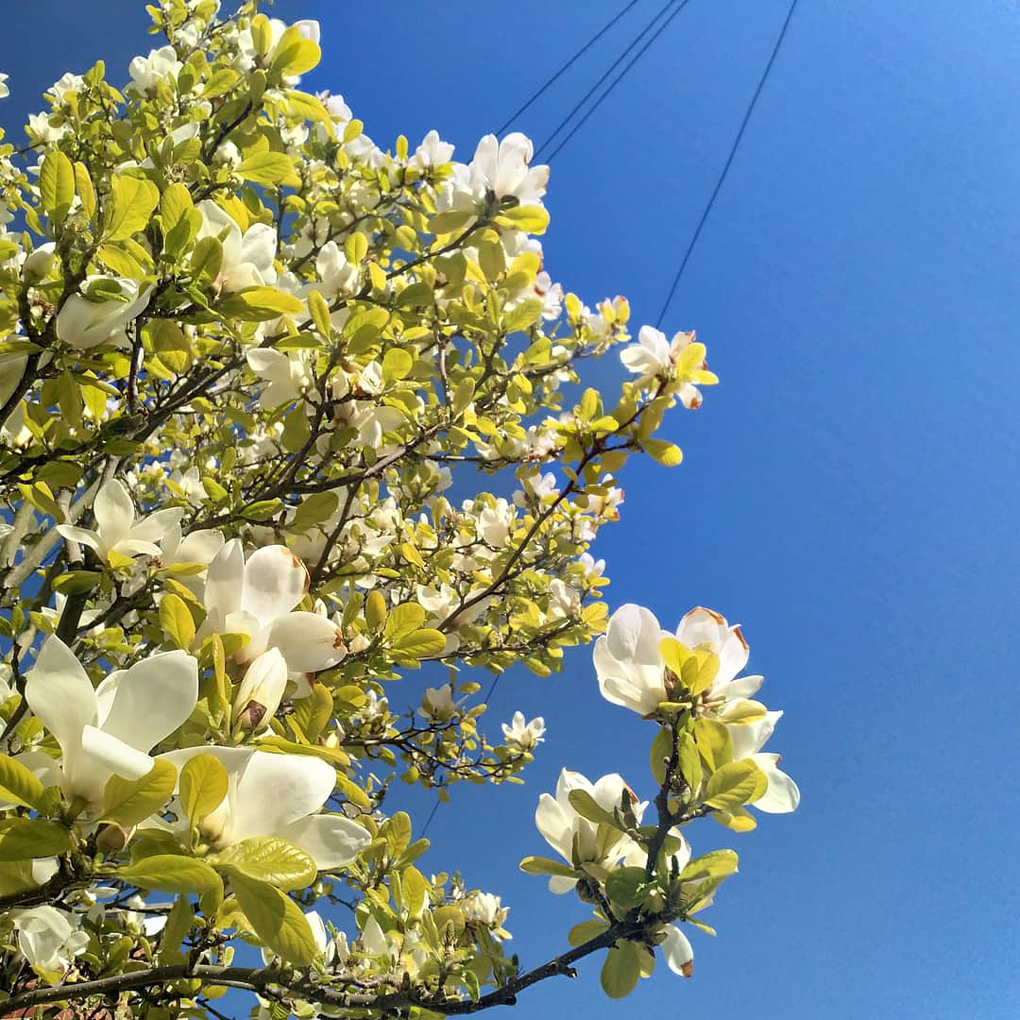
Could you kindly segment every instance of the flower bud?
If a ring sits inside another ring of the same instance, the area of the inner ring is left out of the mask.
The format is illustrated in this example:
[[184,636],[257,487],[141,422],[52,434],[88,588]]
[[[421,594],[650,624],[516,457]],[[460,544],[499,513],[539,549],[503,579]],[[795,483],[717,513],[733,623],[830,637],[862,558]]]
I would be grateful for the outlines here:
[[247,670],[235,697],[231,719],[233,725],[249,730],[261,729],[263,721],[273,717],[279,706],[287,683],[287,663],[278,649],[272,647],[254,659]]

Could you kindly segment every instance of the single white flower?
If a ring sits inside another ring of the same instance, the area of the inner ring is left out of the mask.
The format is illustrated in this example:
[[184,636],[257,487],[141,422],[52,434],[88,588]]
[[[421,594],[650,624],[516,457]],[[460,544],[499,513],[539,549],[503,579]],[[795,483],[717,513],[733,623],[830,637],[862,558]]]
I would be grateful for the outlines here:
[[308,352],[299,350],[284,352],[268,348],[258,348],[247,351],[246,356],[249,367],[261,378],[268,382],[259,395],[260,407],[272,409],[300,398],[314,385],[314,376]]
[[9,77],[9,75],[5,73],[0,73],[0,98],[5,98],[9,96],[10,92],[9,86],[6,83]]
[[668,700],[664,679],[665,666],[659,648],[661,641],[670,635],[661,628],[655,616],[647,608],[627,603],[612,614],[605,634],[597,639],[593,652],[593,661],[602,695],[609,702],[632,710],[643,716],[655,712],[660,702]]
[[220,241],[223,252],[220,270],[216,284],[221,291],[229,293],[252,286],[275,284],[277,277],[274,264],[277,248],[276,230],[268,224],[254,223],[243,233],[237,222],[214,201],[207,199],[198,203],[196,207],[202,215],[202,223],[197,234],[197,238],[214,237]]
[[61,975],[68,969],[71,960],[86,950],[90,937],[78,927],[78,917],[48,904],[27,909],[12,910],[9,915],[15,930],[18,950],[31,966],[48,975]]
[[[535,815],[536,826],[543,837],[571,866],[577,868],[584,864],[611,866],[634,849],[636,844],[625,834],[607,826],[599,826],[580,816],[568,800],[572,790],[585,790],[604,810],[612,812],[626,800],[639,823],[646,804],[640,803],[620,775],[614,773],[602,777],[593,784],[579,773],[563,769],[557,783],[555,798],[546,793],[541,795]],[[556,894],[567,892],[575,886],[577,880],[564,876],[550,876],[549,889]]]
[[480,197],[492,196],[497,200],[512,196],[523,205],[539,204],[546,190],[549,177],[549,167],[544,165],[529,167],[534,150],[531,140],[521,133],[513,132],[500,141],[492,134],[484,136],[479,142],[470,166],[471,180]]
[[[669,379],[674,373],[684,355],[685,350],[695,342],[695,334],[691,332],[677,332],[671,341],[667,341],[664,333],[650,326],[644,326],[639,330],[638,343],[627,346],[620,353],[621,361],[627,369],[639,376],[638,383],[647,386],[657,379]],[[700,408],[702,401],[701,393],[692,382],[685,381],[676,392],[684,407],[691,409]],[[707,372],[703,358],[697,368],[703,383],[712,383],[716,381],[714,375]]]
[[180,770],[196,754],[211,754],[223,764],[228,774],[229,784],[227,795],[219,806],[202,820],[200,830],[216,849],[223,849],[250,837],[274,836],[288,841],[309,853],[319,870],[335,870],[348,864],[372,841],[369,833],[356,822],[342,815],[318,813],[332,793],[336,782],[335,770],[323,760],[311,756],[269,753],[252,749],[202,745],[161,755]]
[[176,52],[172,46],[167,45],[150,51],[147,57],[136,56],[131,61],[128,69],[133,81],[133,86],[136,90],[144,92],[152,90],[161,79],[170,78],[175,80],[184,66],[177,58]]
[[209,565],[203,596],[207,617],[199,633],[199,640],[212,633],[241,633],[249,635],[249,642],[234,656],[240,664],[249,663],[270,648],[278,648],[291,672],[316,672],[336,664],[345,656],[341,631],[326,617],[307,611],[291,612],[308,591],[309,577],[303,562],[284,546],[274,545],[257,550],[246,561],[240,540],[234,539],[226,543]]
[[55,635],[45,640],[26,681],[25,697],[33,713],[54,736],[62,749],[63,789],[68,796],[82,796],[91,807],[101,800],[107,781],[113,773],[127,779],[137,779],[149,772],[154,763],[148,752],[188,719],[198,700],[198,667],[196,659],[182,651],[157,653],[107,677],[95,689],[72,651]]
[[409,161],[410,165],[423,169],[430,169],[448,163],[453,158],[454,146],[441,140],[437,130],[429,130]]
[[727,726],[734,740],[734,759],[750,758],[768,778],[768,787],[765,793],[750,806],[768,813],[788,813],[797,809],[800,799],[800,792],[795,781],[778,767],[781,758],[780,754],[759,752],[761,748],[771,736],[778,721],[783,715],[783,711],[767,711],[764,718],[750,723]]
[[522,712],[516,710],[510,724],[502,723],[502,730],[507,743],[525,751],[530,751],[544,740],[545,725],[543,717],[536,717],[525,724],[525,718]]
[[[85,278],[85,294],[75,293],[66,300],[57,315],[56,335],[61,342],[79,350],[88,349],[104,343],[126,344],[125,328],[147,305],[153,288],[151,284],[140,290],[139,281],[122,278],[112,278],[92,275]],[[120,292],[112,297],[111,285]]]
[[427,688],[423,696],[423,704],[418,713],[425,718],[441,720],[449,719],[454,713],[457,707],[453,700],[453,692],[451,684],[448,683],[438,688]]
[[101,559],[107,559],[111,552],[130,557],[143,554],[158,556],[161,552],[159,544],[173,528],[178,527],[184,510],[177,508],[159,510],[142,518],[136,524],[134,503],[119,480],[112,479],[97,491],[93,507],[96,527],[94,531],[67,524],[57,525],[57,530],[63,538],[93,548]]

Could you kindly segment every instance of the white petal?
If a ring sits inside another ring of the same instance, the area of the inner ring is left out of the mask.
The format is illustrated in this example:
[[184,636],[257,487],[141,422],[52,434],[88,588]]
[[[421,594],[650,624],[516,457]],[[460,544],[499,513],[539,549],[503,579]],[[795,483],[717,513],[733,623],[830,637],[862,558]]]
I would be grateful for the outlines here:
[[160,543],[166,536],[171,529],[179,524],[184,513],[183,508],[171,508],[160,510],[148,515],[131,528],[130,539],[156,543]]
[[297,672],[316,672],[334,665],[342,659],[346,653],[339,629],[327,618],[314,613],[301,611],[279,616],[272,624],[267,635],[267,646],[278,648],[286,660],[288,669]]
[[340,869],[353,861],[372,841],[367,831],[356,822],[341,815],[320,814],[310,816],[276,830],[273,834],[290,841],[311,855],[320,871]]
[[767,711],[764,718],[750,723],[728,726],[734,745],[734,760],[738,761],[755,753],[765,744],[772,735],[778,721],[783,715],[783,711]]
[[767,813],[788,813],[797,809],[800,799],[799,788],[792,778],[777,767],[780,755],[768,754],[756,754],[751,756],[768,778],[768,789],[762,797],[753,803],[754,807]]
[[67,646],[57,636],[50,636],[43,644],[26,681],[25,694],[29,706],[40,721],[56,738],[64,751],[65,762],[79,751],[84,726],[96,723],[97,709],[95,693],[85,671]]
[[143,751],[148,751],[184,723],[194,710],[198,696],[198,661],[182,650],[150,655],[119,674],[108,714],[101,724],[103,731]]
[[663,956],[668,966],[674,973],[687,977],[691,976],[693,964],[693,951],[690,943],[685,934],[678,927],[670,925],[667,929],[666,939],[660,944]]
[[225,544],[209,565],[203,597],[204,605],[209,615],[209,624],[213,631],[221,629],[227,616],[240,609],[244,582],[244,556],[243,547],[239,539],[232,539]]
[[566,861],[571,862],[571,836],[572,818],[557,801],[547,793],[543,793],[540,797],[538,806],[535,813],[535,824],[542,836]]
[[247,560],[244,572],[244,586],[241,608],[256,617],[263,626],[267,626],[278,617],[290,612],[304,596],[308,589],[308,573],[302,561],[283,545],[275,545],[259,549]]
[[98,531],[107,547],[111,546],[121,538],[126,537],[132,526],[135,514],[134,506],[126,490],[118,480],[112,479],[99,490],[96,496],[93,509]]
[[320,759],[303,755],[273,754],[256,751],[252,755],[238,781],[236,802],[230,834],[234,842],[255,835],[277,835],[281,829],[319,810],[333,790],[336,778],[333,768]]
[[101,542],[98,535],[94,532],[79,527],[63,524],[59,524],[56,529],[61,536],[67,540],[81,544],[96,550],[100,550]]
[[87,793],[81,788],[85,775],[99,775],[103,772],[112,772],[126,779],[135,780],[147,774],[155,762],[150,756],[127,743],[93,726],[85,726],[82,737],[82,751],[89,768],[78,770],[75,779],[76,791],[88,796],[97,796],[103,788]]
[[235,696],[232,717],[234,723],[253,700],[261,706],[263,711],[259,721],[264,717],[266,726],[277,710],[287,685],[288,677],[287,663],[278,649],[270,648],[253,660],[247,669]]

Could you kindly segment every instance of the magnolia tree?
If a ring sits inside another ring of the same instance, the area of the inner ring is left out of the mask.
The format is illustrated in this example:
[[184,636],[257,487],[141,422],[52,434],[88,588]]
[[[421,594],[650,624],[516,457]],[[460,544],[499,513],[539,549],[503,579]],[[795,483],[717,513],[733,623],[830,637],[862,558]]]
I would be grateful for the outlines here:
[[[693,335],[642,328],[632,343],[624,299],[587,307],[542,270],[547,166],[530,166],[531,143],[520,134],[483,138],[467,164],[433,131],[413,150],[402,136],[386,151],[367,138],[340,96],[302,92],[299,77],[319,62],[318,25],[271,20],[248,1],[228,17],[214,0],[166,0],[148,10],[165,41],[110,85],[103,65],[59,79],[27,126],[28,146],[0,148],[0,462],[3,679],[0,702],[0,1011],[5,1015],[223,1016],[214,1003],[231,988],[251,991],[266,1015],[438,1017],[512,1003],[525,988],[599,953],[605,992],[624,997],[656,962],[689,977],[693,956],[684,926],[710,930],[700,917],[738,861],[732,849],[693,855],[685,827],[706,816],[739,833],[755,827],[751,811],[792,811],[798,790],[763,747],[780,715],[753,699],[762,677],[741,675],[749,654],[741,632],[713,610],[692,609],[670,633],[644,607],[605,608],[603,565],[587,552],[601,526],[618,518],[620,472],[634,454],[676,465],[680,450],[655,435],[669,409],[699,407],[699,387],[716,382]],[[405,813],[387,814],[383,797],[394,780],[446,793],[455,782],[517,782],[543,737],[541,718],[489,727],[471,667],[557,672],[566,647],[595,641],[592,690],[648,721],[651,776],[590,780],[566,769],[534,817],[554,856],[528,856],[520,867],[577,896],[563,954],[530,969],[510,950],[501,897],[416,866],[427,846]],[[616,349],[630,377],[613,400],[577,386],[581,361]],[[406,677],[427,662],[449,680],[409,697]],[[338,928],[330,904],[351,908]]]

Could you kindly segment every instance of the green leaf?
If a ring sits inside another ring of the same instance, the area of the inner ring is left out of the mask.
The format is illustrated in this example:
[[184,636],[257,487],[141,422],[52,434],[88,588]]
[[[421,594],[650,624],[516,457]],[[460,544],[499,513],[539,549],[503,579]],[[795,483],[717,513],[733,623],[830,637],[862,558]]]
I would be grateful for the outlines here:
[[196,631],[194,621],[190,611],[182,598],[174,594],[166,594],[160,602],[159,611],[160,624],[165,634],[169,636],[177,647],[185,650],[189,648],[195,636]]
[[159,191],[155,184],[146,179],[125,175],[111,177],[110,186],[111,194],[107,204],[107,210],[104,234],[107,240],[117,240],[130,237],[135,233],[145,229],[160,199]]
[[725,725],[715,720],[700,718],[694,721],[694,736],[699,752],[707,770],[711,773],[732,760],[734,751],[732,736]]
[[609,926],[606,921],[589,920],[575,926],[568,932],[568,943],[575,948],[596,938],[607,930]]
[[231,884],[238,903],[255,933],[272,952],[294,966],[307,966],[316,959],[318,952],[312,932],[306,919],[298,906],[282,892],[263,882],[252,879],[235,869],[231,874]]
[[246,877],[256,881],[267,882],[282,890],[305,888],[315,880],[317,869],[314,861],[308,853],[284,839],[269,836],[247,838],[219,853],[211,861],[216,867],[226,870],[232,876],[239,872]]
[[115,870],[116,877],[139,887],[153,891],[174,894],[202,894],[222,887],[221,879],[212,867],[200,860],[175,854],[156,854]]
[[619,905],[628,910],[640,904],[645,899],[645,889],[647,885],[644,869],[639,867],[625,867],[612,870],[606,880],[606,892],[612,902]]
[[103,820],[112,821],[125,827],[136,825],[162,809],[173,794],[176,783],[177,773],[176,767],[166,760],[156,759],[148,774],[136,780],[127,780],[115,775],[111,776],[106,785],[101,816]]
[[391,646],[391,651],[399,655],[403,658],[414,659],[433,658],[440,655],[446,647],[446,637],[442,632],[431,628],[423,628],[416,631],[394,642]]
[[172,183],[164,191],[160,199],[160,213],[162,220],[162,227],[164,235],[173,229],[194,205],[189,189],[183,183]]
[[626,997],[634,990],[641,975],[641,963],[639,950],[636,944],[631,942],[618,942],[614,947],[610,948],[601,972],[601,984],[604,991],[610,998],[619,999]]
[[22,763],[6,755],[0,755],[0,798],[31,808],[39,810],[44,795],[44,787],[41,781]]
[[704,803],[719,810],[730,811],[757,800],[767,791],[768,779],[758,766],[749,758],[723,765],[710,776],[705,787]]
[[703,777],[701,757],[694,739],[689,733],[682,733],[679,738],[678,745],[678,761],[680,772],[689,789],[696,793],[700,788]]
[[190,268],[193,280],[199,286],[206,286],[212,283],[218,276],[222,265],[223,251],[221,243],[215,237],[203,237],[196,242],[191,255]]
[[54,149],[47,152],[40,167],[39,178],[40,196],[43,208],[54,223],[61,223],[66,217],[75,194],[75,174],[73,165],[70,160],[62,151]]
[[284,315],[296,315],[305,313],[305,302],[292,295],[268,286],[255,286],[234,293],[220,301],[218,307],[223,314],[250,322],[259,322],[270,321]]
[[523,859],[520,863],[520,870],[528,874],[539,875],[553,875],[570,878],[577,878],[577,872],[568,865],[546,858],[535,856],[530,856]]
[[513,208],[500,211],[500,215],[510,220],[516,229],[532,234],[541,234],[546,231],[549,221],[549,213],[543,206],[521,205]]
[[650,762],[651,770],[656,782],[660,785],[664,782],[665,778],[667,762],[671,756],[672,748],[672,732],[665,728],[661,728],[654,739],[650,751]]
[[201,753],[190,759],[182,768],[180,774],[179,795],[182,807],[187,817],[195,824],[218,807],[228,794],[229,778],[226,770],[221,761],[211,754]]
[[408,352],[399,348],[392,348],[386,352],[383,359],[382,366],[383,382],[389,382],[404,379],[410,372],[415,361]]
[[295,185],[301,182],[295,171],[291,158],[284,153],[268,151],[261,151],[246,157],[237,168],[238,175],[251,182],[264,185],[291,184]]
[[506,314],[503,320],[503,325],[506,332],[510,333],[527,329],[540,319],[544,306],[542,301],[538,299],[527,299]]
[[428,901],[429,884],[421,873],[416,868],[409,866],[404,869],[401,874],[403,897],[409,914],[413,917],[420,916]]
[[385,597],[377,589],[373,589],[368,595],[365,601],[365,618],[369,631],[373,634],[378,633],[383,627],[387,613]]
[[316,43],[302,35],[299,26],[293,24],[283,34],[279,40],[274,51],[269,73],[271,78],[300,75],[315,68],[321,59],[321,50]]
[[703,648],[698,648],[683,663],[680,676],[682,684],[694,695],[700,694],[711,687],[717,677],[720,663],[719,657],[713,651]]
[[398,640],[411,634],[421,628],[426,618],[426,614],[423,608],[416,603],[407,602],[395,607],[386,619],[384,633],[387,640],[393,641]]
[[690,861],[681,872],[678,881],[683,882],[690,882],[717,878],[721,880],[738,871],[738,855],[733,850],[727,849],[715,850]]
[[314,289],[309,292],[307,297],[309,312],[319,334],[324,338],[329,339],[332,334],[332,325],[329,307],[326,301],[320,292]]
[[0,861],[19,861],[61,855],[72,848],[71,833],[63,826],[54,822],[37,819],[15,817],[0,821]]
[[190,903],[185,896],[178,896],[168,916],[166,924],[160,934],[157,962],[161,964],[179,962],[182,955],[180,949],[183,941],[190,932],[194,919],[194,913]]
[[90,221],[94,219],[97,208],[96,194],[88,170],[84,164],[77,161],[74,165],[74,173],[77,189],[84,211]]
[[92,590],[101,581],[102,573],[95,571],[79,570],[65,573],[54,579],[52,586],[53,590],[65,596],[86,593]]
[[741,725],[759,721],[765,717],[767,713],[765,705],[751,699],[742,699],[730,703],[721,717],[727,725]]
[[669,467],[677,466],[682,462],[683,456],[682,451],[676,444],[660,439],[645,439],[642,444],[644,451],[660,464]]
[[569,792],[568,797],[569,803],[581,817],[597,824],[605,824],[613,828],[619,829],[620,825],[612,813],[603,808],[586,790],[576,789]]
[[453,233],[462,229],[475,218],[476,214],[473,210],[455,210],[437,214],[430,219],[428,225],[429,232],[438,235]]

